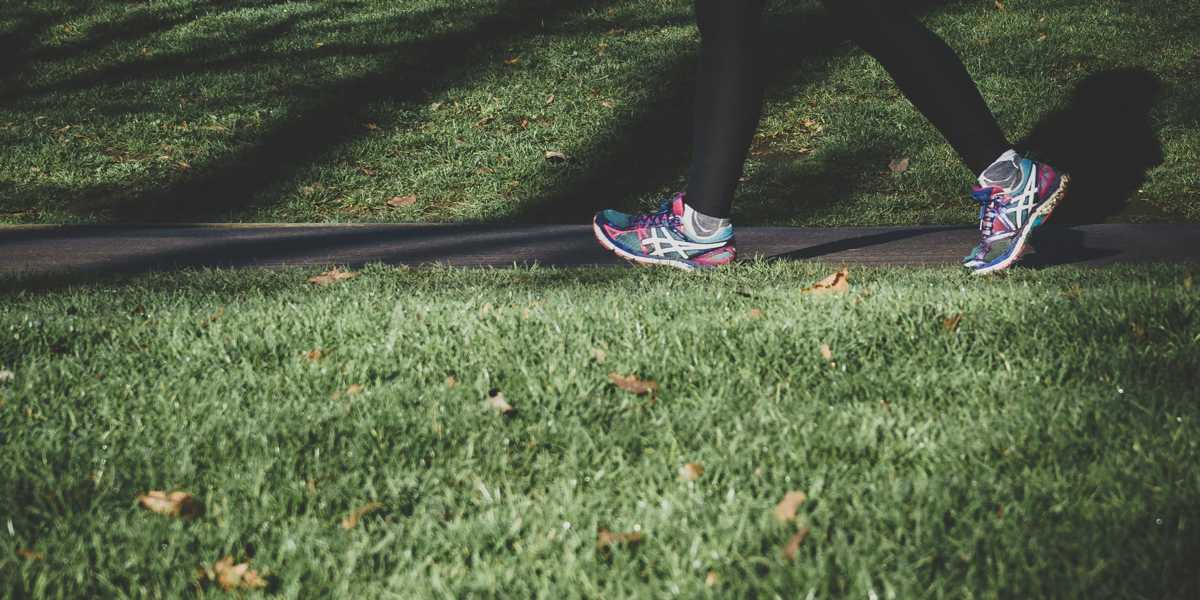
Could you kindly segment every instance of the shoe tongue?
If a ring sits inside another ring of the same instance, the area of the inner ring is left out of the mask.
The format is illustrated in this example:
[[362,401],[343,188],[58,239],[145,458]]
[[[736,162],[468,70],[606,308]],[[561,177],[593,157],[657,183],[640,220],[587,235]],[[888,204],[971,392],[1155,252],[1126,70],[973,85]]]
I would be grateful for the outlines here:
[[681,218],[684,216],[685,208],[685,195],[681,193],[674,198],[671,205],[671,210],[674,215]]

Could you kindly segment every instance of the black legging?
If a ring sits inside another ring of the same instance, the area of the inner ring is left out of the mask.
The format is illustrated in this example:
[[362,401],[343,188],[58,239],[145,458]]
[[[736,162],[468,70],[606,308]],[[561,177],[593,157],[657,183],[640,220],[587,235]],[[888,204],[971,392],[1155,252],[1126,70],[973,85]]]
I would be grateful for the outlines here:
[[[764,85],[758,52],[760,26],[765,0],[695,0],[695,12],[702,39],[695,117],[694,154],[689,176],[687,203],[697,211],[715,217],[727,217],[748,150],[761,117]],[[980,173],[1011,146],[955,52],[911,15],[903,0],[823,0],[832,15],[839,20],[854,41],[883,65],[909,100],[936,126],[974,173]]]

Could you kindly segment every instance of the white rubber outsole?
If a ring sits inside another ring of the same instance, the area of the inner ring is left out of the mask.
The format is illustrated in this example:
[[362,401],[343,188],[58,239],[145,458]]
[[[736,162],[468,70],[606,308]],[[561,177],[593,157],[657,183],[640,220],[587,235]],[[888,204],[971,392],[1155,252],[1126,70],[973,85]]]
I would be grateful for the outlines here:
[[[1019,261],[1026,250],[1026,246],[1029,238],[1036,229],[1044,224],[1056,207],[1058,202],[1065,196],[1071,178],[1065,174],[1061,176],[1059,188],[1030,216],[1030,226],[1024,228],[1014,243],[1015,247],[1006,259],[993,265],[973,270],[972,275],[984,275],[1006,269]],[[1042,221],[1036,225],[1031,224],[1040,217]]]

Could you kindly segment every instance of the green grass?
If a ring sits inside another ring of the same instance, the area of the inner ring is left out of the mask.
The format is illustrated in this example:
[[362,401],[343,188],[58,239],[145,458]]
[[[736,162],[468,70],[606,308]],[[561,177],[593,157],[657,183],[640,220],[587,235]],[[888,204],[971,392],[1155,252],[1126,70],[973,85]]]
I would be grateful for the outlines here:
[[[0,145],[0,223],[158,221],[579,221],[599,206],[646,206],[685,184],[689,95],[697,40],[688,0],[577,1],[523,0],[366,0],[359,2],[56,2],[5,1],[0,9]],[[1008,0],[1002,12],[989,0],[933,2],[923,19],[959,51],[1008,133],[1079,175],[1073,220],[1198,221],[1200,202],[1200,114],[1193,99],[1200,95],[1200,4],[1167,0]],[[738,222],[806,225],[968,223],[974,215],[963,193],[972,179],[940,137],[903,98],[879,66],[833,31],[813,2],[774,2],[767,37],[772,40],[769,109],[736,207]],[[887,170],[890,159],[911,157],[912,169],[898,177]],[[573,158],[563,165],[545,162],[546,150],[562,150]],[[408,208],[390,208],[387,199],[412,194],[419,200]],[[1163,86],[1156,103],[1149,96],[1153,85]]]
[[[1178,266],[1045,269],[979,280],[950,269],[855,270],[850,295],[813,298],[799,291],[830,271],[814,264],[750,263],[699,276],[618,269],[407,270],[371,266],[351,281],[321,288],[304,283],[311,271],[158,274],[67,289],[46,281],[6,280],[0,303],[0,369],[13,372],[0,394],[0,596],[190,596],[197,566],[231,555],[271,574],[274,594],[293,597],[797,597],[906,598],[951,597],[1197,597],[1200,512],[1200,303],[1191,269]],[[153,488],[196,493],[207,513],[194,521],[173,520],[138,509],[135,496]],[[654,402],[612,388],[608,373],[637,374],[661,385]],[[797,524],[777,524],[770,511],[789,489],[808,493]],[[644,533],[641,547],[596,551],[596,528]],[[384,506],[351,531],[338,527],[347,512],[372,500]],[[812,528],[793,563],[780,559],[780,549],[798,526]],[[499,388],[518,413],[506,419],[483,405],[491,388]],[[706,469],[693,484],[677,480],[676,471],[690,461]],[[948,333],[943,320],[961,314],[958,330]],[[819,353],[821,343],[831,346],[833,367]],[[719,574],[718,587],[705,588],[707,572]]]

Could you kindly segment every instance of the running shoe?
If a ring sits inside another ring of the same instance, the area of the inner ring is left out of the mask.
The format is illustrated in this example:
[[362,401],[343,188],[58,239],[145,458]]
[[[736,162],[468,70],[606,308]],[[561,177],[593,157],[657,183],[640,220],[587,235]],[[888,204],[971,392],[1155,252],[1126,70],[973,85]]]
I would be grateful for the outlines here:
[[1006,269],[1018,261],[1026,250],[1031,234],[1046,221],[1066,193],[1070,176],[1059,173],[1049,166],[1026,159],[1021,159],[1022,182],[1012,192],[996,187],[975,186],[972,196],[980,203],[980,242],[963,260],[963,265],[975,274],[984,274]]
[[672,199],[663,202],[657,212],[638,214],[631,214],[609,209],[596,214],[593,223],[594,235],[601,245],[621,257],[634,263],[648,265],[666,265],[690,271],[700,268],[709,268],[722,266],[732,262],[736,256],[732,226],[727,227],[711,240],[702,242],[693,241],[682,231],[681,222],[685,209],[685,194],[678,194]]

